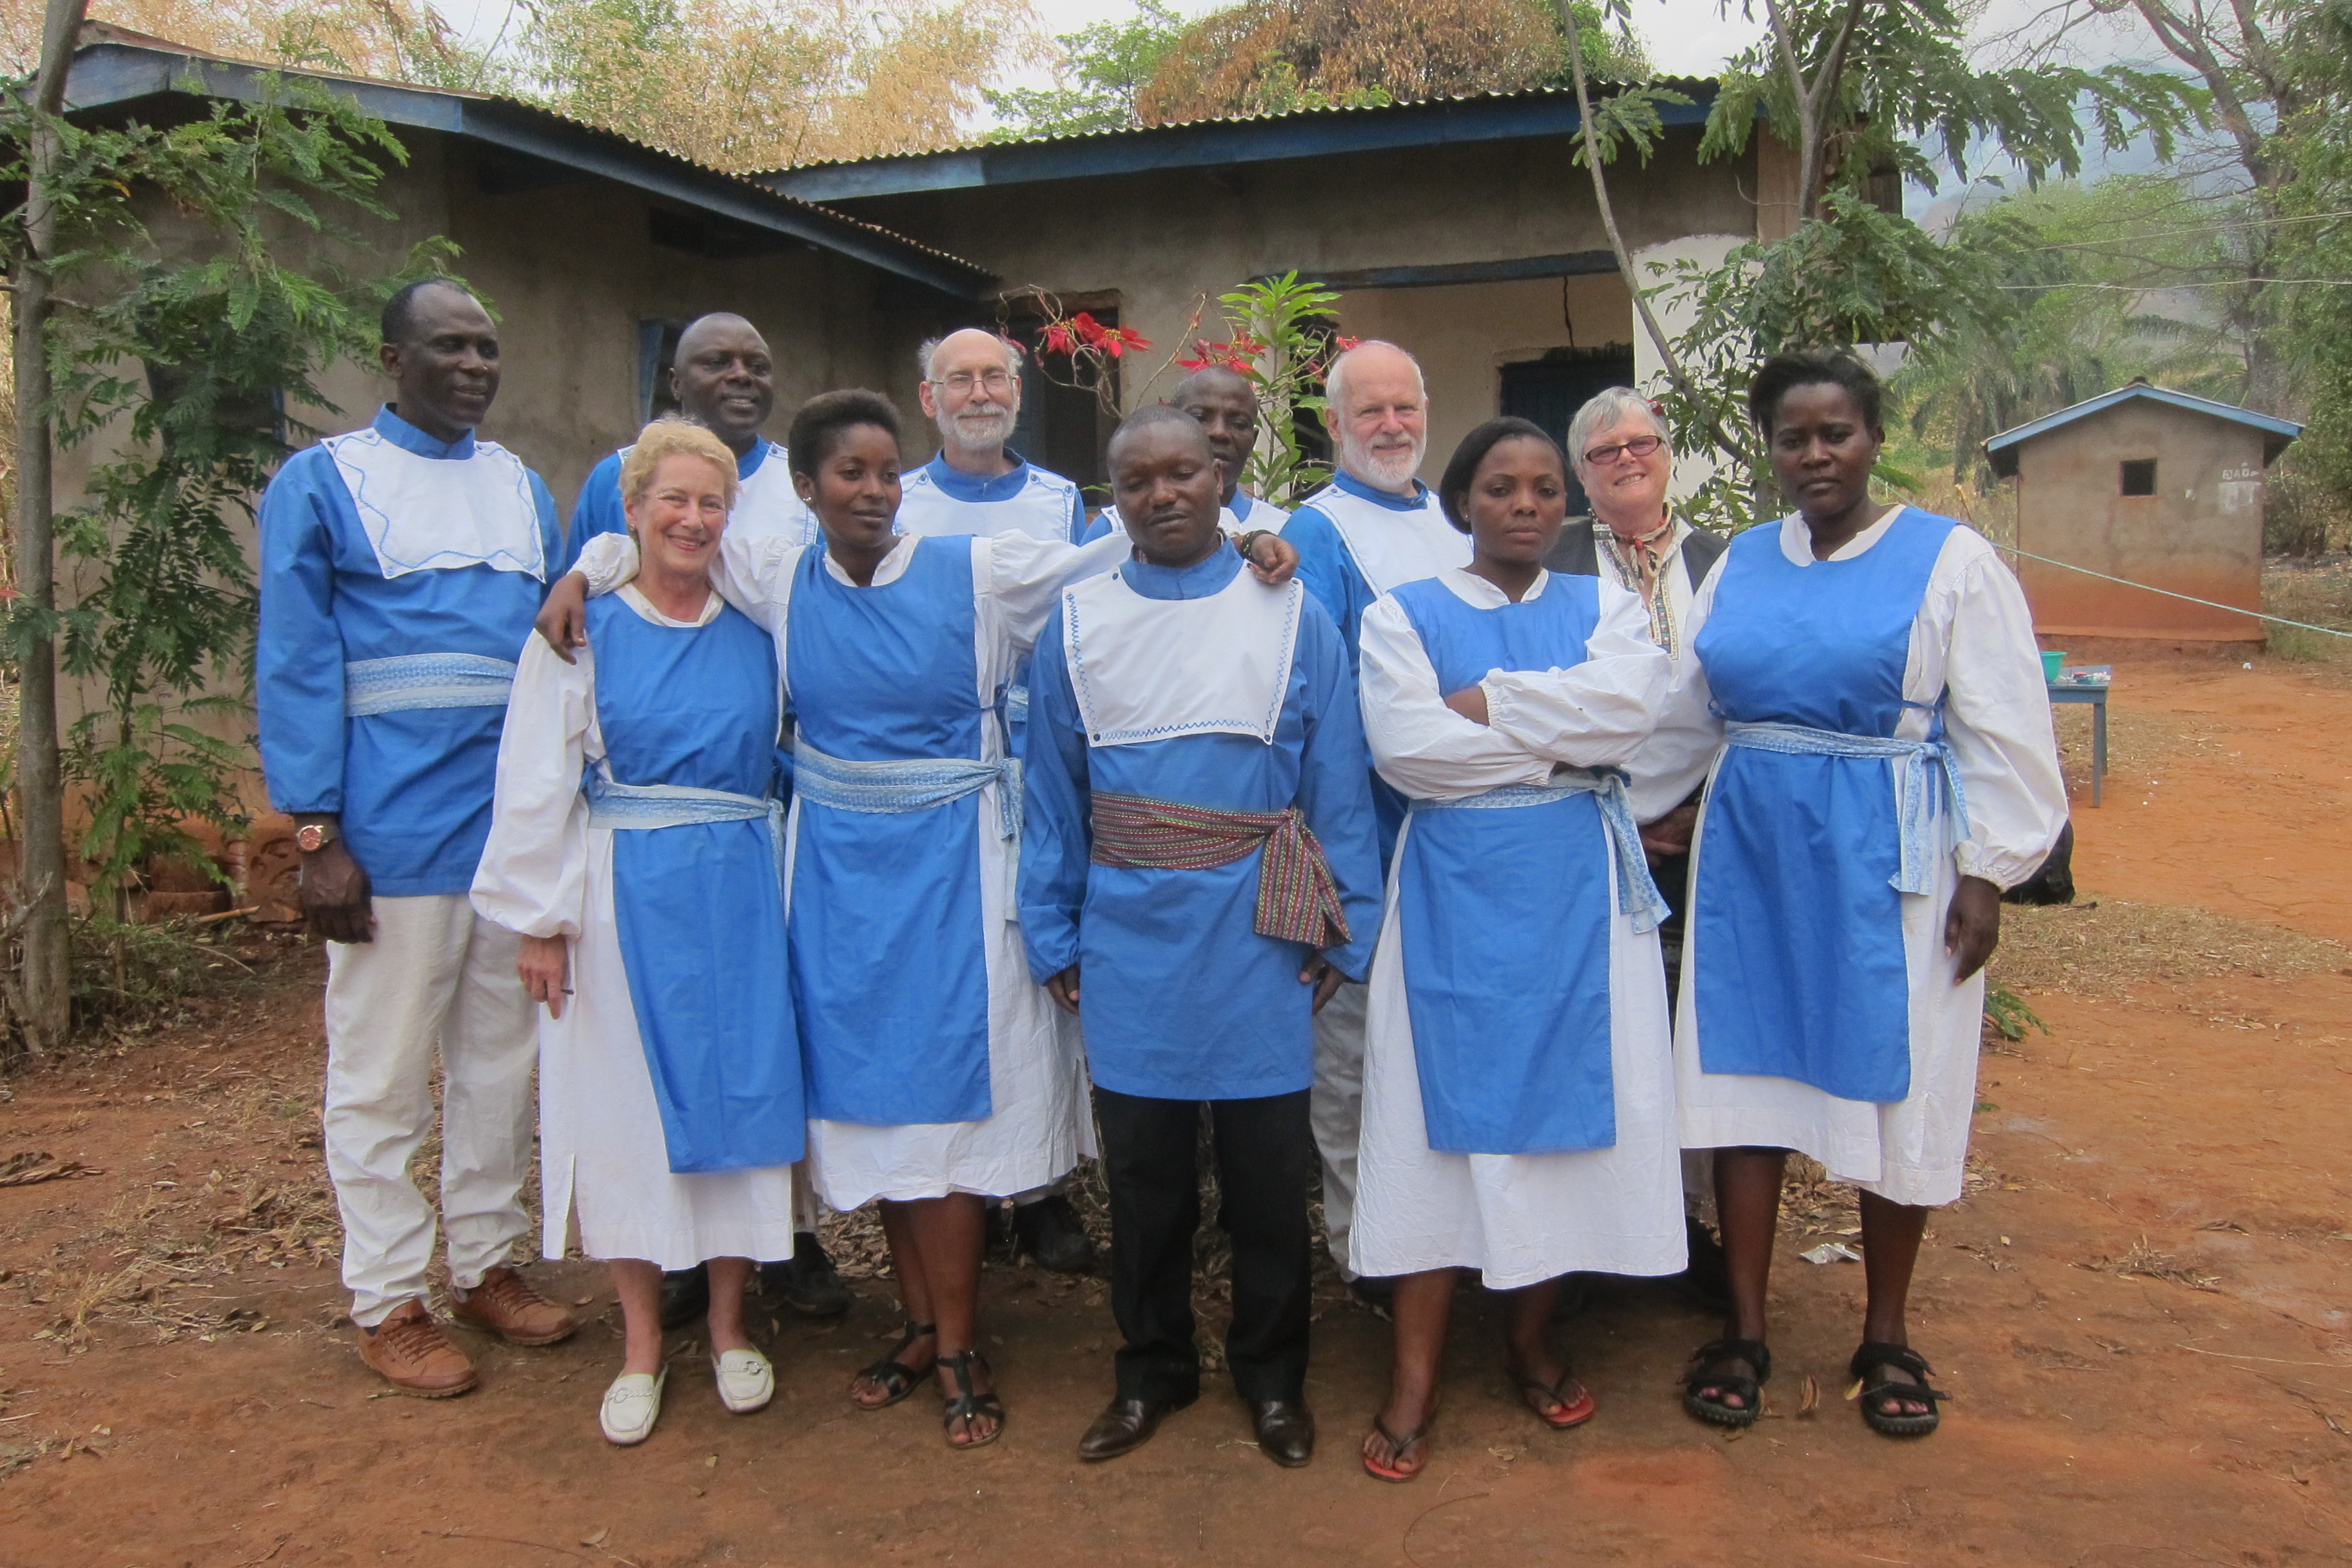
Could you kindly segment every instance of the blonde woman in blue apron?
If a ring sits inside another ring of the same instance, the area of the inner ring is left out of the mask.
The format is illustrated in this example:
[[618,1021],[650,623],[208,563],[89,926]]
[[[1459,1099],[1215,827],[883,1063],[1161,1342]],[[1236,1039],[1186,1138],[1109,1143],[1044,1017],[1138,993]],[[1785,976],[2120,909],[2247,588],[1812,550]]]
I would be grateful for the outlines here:
[[1859,1187],[1868,1307],[1851,1369],[1864,1421],[1885,1436],[1925,1436],[1938,1421],[1927,1361],[1907,1344],[1906,1296],[1928,1210],[1958,1198],[1973,1099],[1984,963],[1997,943],[2000,892],[2032,876],[2058,838],[2067,811],[2031,616],[2014,577],[1980,536],[1950,519],[1870,499],[1867,480],[1883,442],[1879,385],[1865,365],[1844,353],[1776,356],[1755,377],[1749,405],[1793,514],[1736,537],[1693,605],[1694,661],[1636,770],[1638,812],[1673,804],[1712,768],[1697,833],[1675,1068],[1684,1146],[1712,1149],[1733,1301],[1724,1336],[1696,1352],[1684,1390],[1688,1413],[1725,1427],[1752,1425],[1770,1368],[1764,1307],[1784,1161],[1793,1148]]

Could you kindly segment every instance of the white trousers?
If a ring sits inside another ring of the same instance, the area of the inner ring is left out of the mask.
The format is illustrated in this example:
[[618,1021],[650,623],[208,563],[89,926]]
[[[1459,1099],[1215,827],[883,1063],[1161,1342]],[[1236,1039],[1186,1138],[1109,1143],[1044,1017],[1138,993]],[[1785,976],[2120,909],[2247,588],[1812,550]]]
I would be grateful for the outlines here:
[[1311,1127],[1321,1160],[1324,1221],[1330,1250],[1344,1278],[1357,1278],[1349,1264],[1349,1238],[1356,1205],[1358,1150],[1361,1136],[1364,1064],[1369,984],[1344,982],[1313,1020],[1314,1074],[1309,1104]]
[[530,1229],[520,1195],[530,1160],[537,1041],[533,1008],[516,971],[520,938],[477,915],[463,894],[373,899],[374,940],[363,944],[330,943],[325,1016],[328,1050],[323,1145],[344,1228],[343,1276],[355,1323],[372,1327],[406,1300],[424,1297],[436,1234],[436,1215],[411,1178],[408,1167],[433,1126],[432,1073],[436,1053],[443,1069],[440,1201],[451,1283],[470,1290]]

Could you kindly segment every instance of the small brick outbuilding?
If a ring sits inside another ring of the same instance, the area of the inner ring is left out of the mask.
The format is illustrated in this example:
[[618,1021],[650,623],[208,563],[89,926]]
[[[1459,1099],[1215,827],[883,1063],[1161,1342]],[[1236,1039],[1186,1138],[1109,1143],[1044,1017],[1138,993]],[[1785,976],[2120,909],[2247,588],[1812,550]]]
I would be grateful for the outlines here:
[[2259,620],[2090,576],[2047,562],[2062,562],[2136,584],[2252,610],[2261,609],[2264,470],[2303,428],[2292,422],[2139,381],[1992,437],[1985,449],[1996,475],[2016,480],[2018,572],[2033,613],[2036,632],[2045,637],[2260,641],[2264,634]]

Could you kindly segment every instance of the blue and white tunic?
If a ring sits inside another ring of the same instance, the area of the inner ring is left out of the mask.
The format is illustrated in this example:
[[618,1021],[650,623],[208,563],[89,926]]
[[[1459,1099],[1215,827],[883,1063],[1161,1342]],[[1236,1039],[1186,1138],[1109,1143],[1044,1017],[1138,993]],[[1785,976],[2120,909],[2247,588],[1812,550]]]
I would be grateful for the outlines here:
[[562,547],[554,505],[542,481],[505,448],[468,435],[443,444],[383,407],[368,428],[329,438],[289,458],[266,490],[259,509],[260,571],[256,698],[259,747],[272,808],[284,813],[340,812],[345,838],[378,897],[463,896],[470,886],[490,824],[495,766],[510,681]]
[[1297,805],[1328,861],[1352,938],[1323,954],[1350,978],[1366,974],[1378,920],[1376,841],[1358,716],[1337,628],[1296,581],[1277,589],[1258,583],[1234,551],[1221,547],[1202,563],[1176,570],[1135,561],[1066,589],[1036,654],[1025,777],[1028,801],[1021,868],[1022,927],[1032,973],[1040,983],[1076,963],[1081,967],[1081,1005],[1092,1080],[1113,1092],[1177,1100],[1246,1099],[1307,1090],[1312,1079],[1312,988],[1298,982],[1309,951],[1254,930],[1263,848],[1221,868],[1174,869],[1092,865],[1089,817],[1095,790],[1234,812],[1277,813]]
[[1959,1196],[1974,1089],[1983,976],[1956,984],[1942,936],[1947,910],[1963,874],[2011,887],[2034,872],[2063,830],[2067,807],[2031,616],[2012,574],[1971,529],[1915,508],[1898,507],[1824,561],[1814,561],[1809,527],[1797,516],[1738,535],[1701,589],[1688,625],[1692,651],[1653,744],[1635,763],[1638,814],[1654,816],[1710,776],[1696,840],[1675,1059],[1683,1142],[1692,1148],[1750,1145],[1792,1148],[1892,1202],[1936,1205]]
[[[1292,514],[1283,537],[1299,552],[1298,576],[1332,616],[1349,651],[1351,675],[1360,671],[1359,645],[1361,618],[1376,599],[1400,586],[1469,564],[1472,553],[1470,540],[1445,519],[1435,493],[1417,481],[1411,499],[1376,489],[1343,471]],[[1404,798],[1377,775],[1371,784],[1380,823],[1382,866],[1390,865],[1405,809]]]
[[573,993],[561,1019],[540,1011],[541,1134],[546,1256],[562,1257],[572,1218],[590,1258],[645,1259],[676,1270],[715,1257],[789,1258],[795,1226],[790,1167],[805,1143],[803,1079],[784,965],[784,913],[772,813],[780,701],[772,638],[713,595],[696,621],[670,620],[631,587],[588,605],[589,645],[568,665],[535,637],[523,652],[499,757],[496,819],[472,892],[481,916],[526,935],[569,938]]
[[[1519,603],[1467,570],[1451,570],[1383,595],[1363,616],[1361,700],[1370,748],[1382,776],[1412,803],[1392,867],[1369,997],[1361,1141],[1349,1267],[1380,1277],[1447,1267],[1478,1268],[1490,1287],[1512,1289],[1580,1269],[1641,1275],[1672,1274],[1686,1263],[1666,999],[1646,870],[1621,876],[1642,854],[1607,831],[1600,797],[1582,786],[1623,765],[1647,739],[1671,681],[1672,663],[1650,640],[1639,597],[1599,578],[1542,574]],[[1474,685],[1485,690],[1491,722],[1482,726],[1445,707],[1444,696]]]
[[[723,535],[713,584],[774,638],[796,736],[795,783],[787,831],[788,947],[808,1089],[810,1170],[821,1197],[844,1213],[869,1200],[1020,1193],[1057,1179],[1090,1151],[1091,1125],[1076,1037],[1027,973],[1011,888],[1019,791],[991,710],[1016,659],[1026,656],[1065,583],[1108,569],[1128,552],[1124,539],[1082,549],[1019,534],[968,539],[904,537],[861,588],[824,552]],[[593,542],[579,564],[593,591],[634,571],[636,552],[625,537]]]
[[[1097,520],[1089,524],[1082,491],[1073,480],[1034,466],[1008,449],[1005,454],[1014,466],[1003,475],[985,479],[952,467],[942,453],[904,477],[897,528],[901,534],[931,537],[1022,535],[1035,540],[1077,544],[1092,543],[1111,531]],[[1028,698],[1028,659],[1025,655],[1012,668],[997,705],[1007,735],[1006,749],[1013,757],[1021,755]]]
[[[817,543],[821,533],[814,513],[799,499],[790,469],[787,448],[762,437],[737,458],[739,494],[729,517],[729,529],[740,535],[774,535],[799,546]],[[631,448],[625,447],[600,460],[582,486],[567,531],[566,571],[589,539],[604,533],[625,533],[626,522],[620,489],[620,469]]]

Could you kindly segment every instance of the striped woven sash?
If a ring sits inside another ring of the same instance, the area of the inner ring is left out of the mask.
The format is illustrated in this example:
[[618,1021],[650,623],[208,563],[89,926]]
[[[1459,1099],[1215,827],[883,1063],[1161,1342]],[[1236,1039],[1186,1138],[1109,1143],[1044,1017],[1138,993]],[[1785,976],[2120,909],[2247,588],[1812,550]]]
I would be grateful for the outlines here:
[[1225,811],[1129,795],[1097,793],[1092,801],[1092,862],[1103,866],[1148,868],[1205,869],[1234,863],[1263,845],[1254,928],[1258,934],[1320,948],[1346,945],[1352,938],[1323,848],[1296,806],[1276,814]]

